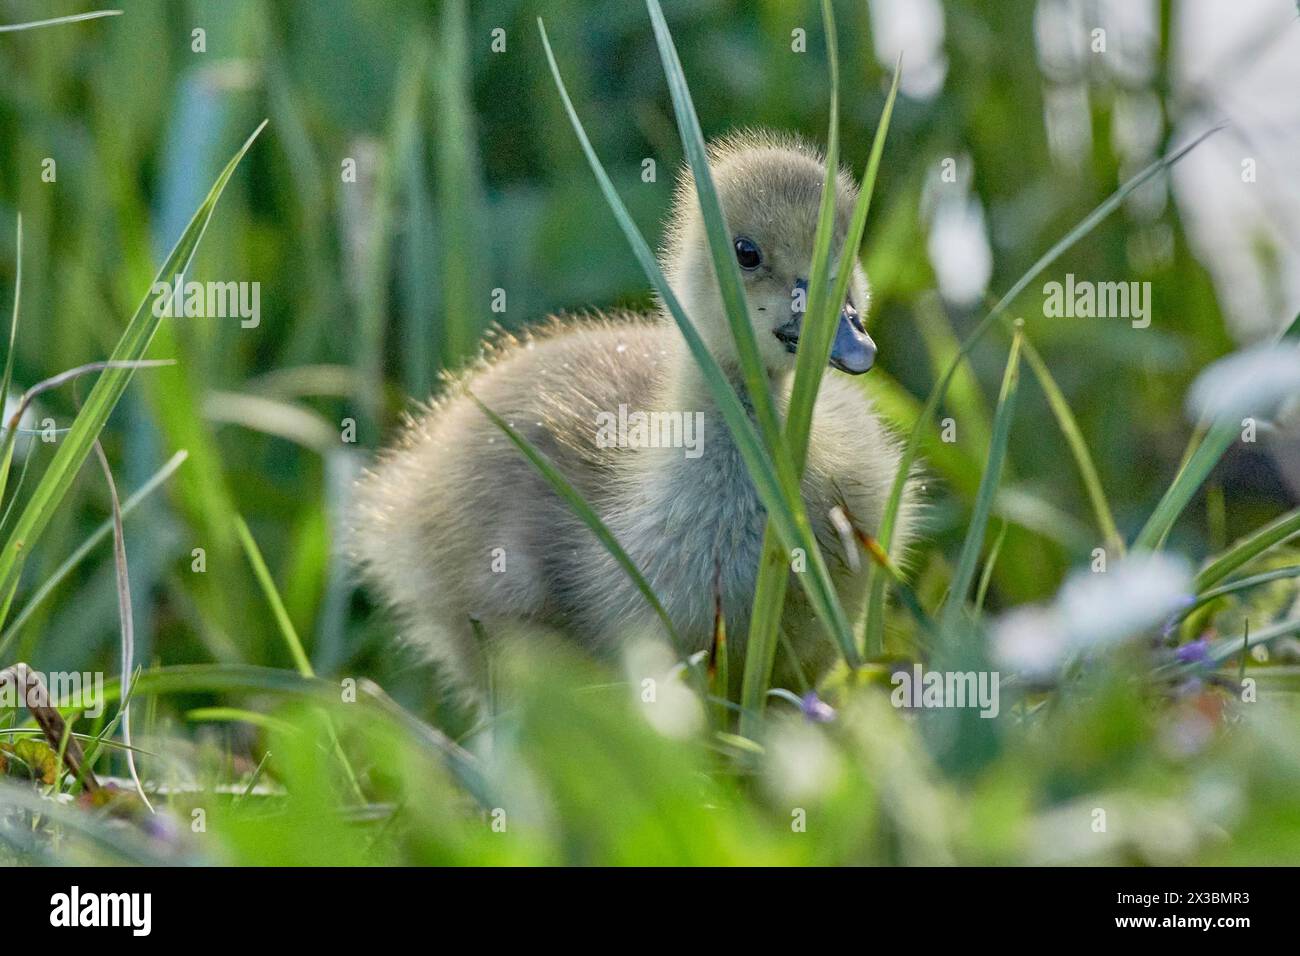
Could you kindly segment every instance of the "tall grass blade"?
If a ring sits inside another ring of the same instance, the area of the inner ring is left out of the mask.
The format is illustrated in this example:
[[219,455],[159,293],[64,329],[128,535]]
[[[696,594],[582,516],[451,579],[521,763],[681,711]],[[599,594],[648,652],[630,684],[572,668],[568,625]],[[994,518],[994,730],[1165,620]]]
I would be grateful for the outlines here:
[[[987,447],[991,433],[991,415],[977,375],[969,358],[961,358],[956,372],[946,394],[945,409],[960,423],[968,445],[973,448]],[[925,295],[914,311],[916,328],[925,347],[932,376],[937,381],[954,359],[958,357],[961,344],[938,291]],[[928,467],[937,467],[933,459],[933,442],[925,449]],[[914,412],[906,421],[909,426],[914,419]],[[917,411],[921,403],[916,401]],[[994,302],[990,296],[989,306]]]
[[[786,416],[785,437],[798,474],[803,472],[815,398],[829,358],[839,311],[839,303],[827,285],[835,223],[839,164],[839,84],[837,39],[833,13],[829,0],[821,0],[830,76],[830,101],[825,170],[808,284],[809,297],[797,347],[796,369]],[[843,278],[845,289],[851,275],[861,237],[860,232],[846,237],[842,258],[836,279]],[[863,226],[870,193],[864,189],[855,210],[853,226],[858,226],[858,212],[862,213]],[[882,143],[883,124],[877,130],[877,144]]]
[[257,580],[263,591],[281,634],[299,673],[305,677],[313,677],[314,673],[308,657],[277,588],[263,556],[245,520],[237,515],[235,519],[236,531]]
[[[109,416],[133,376],[134,368],[113,366],[102,372],[6,540],[0,548],[0,593],[7,594],[6,607],[16,586],[25,556],[30,552],[62,500]],[[227,164],[155,277],[154,284],[173,286],[177,275],[183,272],[192,258],[212,216],[217,202],[239,163],[266,124],[262,122]],[[162,309],[154,309],[155,296],[152,285],[121,337],[110,358],[110,362],[133,362],[141,359],[161,321]]]
[[[16,349],[16,340],[20,311],[23,261],[22,257],[23,239],[22,216],[18,213],[16,225],[16,254],[14,298],[9,338],[3,374],[0,380],[0,409],[7,405],[9,399]],[[14,439],[6,433],[4,447],[0,454],[0,500],[3,499],[14,451]],[[8,428],[8,432],[16,432],[16,428]]]
[[[92,446],[108,486],[110,498],[114,561],[121,635],[120,660],[121,679],[125,684],[134,667],[134,623],[121,503],[111,468],[100,441],[96,439]],[[155,811],[140,780],[132,747],[129,701],[124,701],[121,707],[121,725],[123,742],[126,746],[126,759],[129,773],[139,796],[150,811]]]
[[1290,566],[1236,580],[1220,586],[1197,592],[1197,596],[1194,601],[1178,611],[1170,621],[1169,626],[1176,624],[1190,616],[1198,609],[1220,598],[1278,580],[1300,577],[1300,565]]
[[989,551],[976,591],[974,606],[975,617],[977,621],[982,614],[987,593],[1009,527],[1008,523],[1004,521]]
[[856,664],[858,657],[846,617],[831,582],[829,572],[815,538],[787,455],[777,455],[775,463],[766,453],[754,425],[716,360],[709,352],[662,273],[651,249],[641,236],[594,151],[564,85],[543,25],[539,19],[539,29],[557,89],[585,154],[606,199],[639,262],[683,336],[728,427],[769,517],[775,518],[782,541],[788,549],[803,548],[808,557],[808,571],[800,578],[815,612],[837,642],[849,663]]
[[[833,190],[837,168],[833,169],[829,163],[819,223],[809,310],[815,336],[807,349],[801,332],[795,378],[792,388],[786,428],[787,442],[798,470],[802,472],[811,430],[812,413],[820,383],[828,365],[837,319],[856,266],[884,146],[890,125],[901,74],[901,60],[896,65],[892,82],[873,141],[867,165],[828,297],[818,298],[819,287],[824,289],[824,282],[816,282],[818,267],[828,261],[833,228],[833,197],[827,202],[827,193]],[[822,0],[829,42],[833,45],[835,34],[829,0]],[[835,77],[832,84],[833,91],[837,90],[839,81]]]
[[1133,542],[1133,550],[1150,550],[1159,548],[1186,506],[1223,456],[1239,436],[1239,426],[1229,421],[1219,421],[1211,427],[1183,465]]
[[122,15],[123,11],[115,8],[78,14],[14,24],[0,25],[0,33],[15,32],[86,21],[90,20]]
[[[264,558],[243,517],[237,514],[235,518],[236,531],[257,579],[270,606],[282,636],[293,658],[299,674],[304,678],[315,679],[315,673]],[[331,746],[346,776],[355,796],[363,803],[365,798],[355,771],[343,750],[332,721],[326,715],[325,724]]]
[[[810,295],[797,353],[795,377],[786,418],[785,435],[797,473],[802,473],[813,402],[831,346],[834,320],[828,310],[827,277],[834,226],[838,170],[839,81],[838,48],[833,12],[828,0],[822,0],[822,17],[826,36],[830,86],[829,124],[825,170],[809,280]],[[752,735],[766,697],[777,646],[780,621],[789,579],[788,558],[770,518],[765,528],[752,608],[742,685],[741,735]],[[791,444],[802,431],[802,447]]]
[[1239,653],[1244,653],[1247,647],[1252,648],[1265,645],[1281,638],[1300,635],[1300,618],[1284,621],[1262,631],[1251,633],[1247,624],[1247,630],[1241,638],[1228,638],[1214,643],[1206,654],[1211,662],[1220,664]]
[[1115,555],[1123,557],[1125,553],[1124,541],[1117,529],[1111,509],[1086,442],[1068,402],[1043,359],[1028,339],[1024,338],[1022,344],[1026,360],[1043,390],[1057,423],[1071,450],[1090,501],[1097,523],[1107,547]]
[[993,431],[985,468],[977,494],[970,522],[954,571],[947,600],[940,618],[940,633],[951,638],[975,576],[988,522],[1005,460],[1018,387],[1020,358],[1023,336],[1018,328],[1012,342],[993,419]]
[[[6,483],[19,429],[21,418],[39,395],[90,374],[111,370],[133,370],[141,368],[166,366],[174,364],[173,360],[140,360],[105,361],[94,362],[75,367],[39,382],[22,394],[4,429],[3,446],[0,446],[0,461],[3,465],[0,477]],[[0,622],[5,619],[17,588],[19,576],[15,575],[9,583],[0,606]],[[10,509],[6,509],[3,523],[7,524]],[[26,464],[21,475],[25,476],[27,469]]]
[[[392,145],[393,161],[399,172],[403,229],[397,266],[401,305],[400,320],[404,382],[407,394],[426,397],[433,390],[440,363],[438,353],[440,331],[436,317],[441,313],[437,289],[438,277],[430,264],[439,261],[436,237],[438,227],[427,182],[425,159],[429,146],[424,123],[428,108],[424,94],[427,81],[427,39],[420,37],[419,53],[409,58],[402,88],[396,100]],[[456,321],[449,312],[444,314],[444,321]],[[439,149],[448,149],[440,136]]]
[[658,0],[646,1],[674,109],[681,141],[691,170],[716,276],[735,343],[746,389],[762,435],[772,456],[779,459],[781,446],[780,426],[764,366],[759,354],[730,232],[724,218],[709,166],[707,149],[679,59]]
[[1193,586],[1196,594],[1200,594],[1218,583],[1268,549],[1300,533],[1300,508],[1293,510],[1246,536],[1236,543],[1196,575]]
[[[824,296],[833,229],[835,191],[838,172],[838,57],[834,14],[829,0],[823,0],[822,9],[827,39],[831,78],[831,105],[826,178],[824,182],[812,270],[811,297],[796,362],[796,371],[788,408],[785,437],[797,471],[802,475],[811,431],[812,414],[819,385],[827,365],[840,305],[844,301],[857,261],[883,148],[892,116],[901,70],[896,63],[893,81],[873,141],[865,173],[841,253],[832,290]],[[789,578],[788,562],[771,520],[765,531],[747,644],[742,689],[741,735],[753,735],[765,704],[778,643],[780,619]]]

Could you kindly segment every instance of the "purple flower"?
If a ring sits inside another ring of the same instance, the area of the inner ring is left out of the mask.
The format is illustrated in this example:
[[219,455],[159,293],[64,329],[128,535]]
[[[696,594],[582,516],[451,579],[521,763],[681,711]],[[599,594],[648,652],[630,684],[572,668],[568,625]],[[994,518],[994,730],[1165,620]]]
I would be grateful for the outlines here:
[[814,691],[808,691],[801,700],[801,709],[806,719],[815,723],[824,723],[832,721],[835,717],[835,710],[828,704],[819,698]]
[[1207,638],[1201,638],[1176,648],[1176,660],[1185,663],[1205,663],[1208,659],[1208,654],[1210,643]]
[[175,818],[167,812],[151,814],[143,821],[142,828],[151,838],[168,845],[175,845],[179,843],[182,834]]

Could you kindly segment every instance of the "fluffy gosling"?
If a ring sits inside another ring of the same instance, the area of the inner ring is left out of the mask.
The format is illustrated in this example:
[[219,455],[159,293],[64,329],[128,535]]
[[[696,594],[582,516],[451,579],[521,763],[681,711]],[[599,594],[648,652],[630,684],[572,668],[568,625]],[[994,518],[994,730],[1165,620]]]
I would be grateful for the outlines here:
[[[547,455],[600,516],[650,583],[692,650],[710,646],[719,596],[733,653],[732,674],[740,675],[766,512],[703,378],[672,320],[661,310],[647,315],[608,313],[550,324],[523,337],[497,336],[474,367],[446,381],[440,396],[407,421],[400,436],[360,481],[354,532],[355,555],[366,577],[398,614],[407,638],[423,646],[468,690],[482,681],[485,648],[478,643],[540,630],[557,631],[599,655],[609,655],[633,637],[663,634],[658,618],[600,543],[466,393],[470,391]],[[741,270],[754,334],[781,409],[791,386],[801,317],[794,304],[808,281],[825,161],[798,139],[749,132],[714,145],[710,163]],[[861,609],[865,577],[830,517],[837,507],[870,534],[877,531],[900,454],[853,376],[869,370],[876,352],[860,318],[868,303],[867,277],[856,266],[835,336],[830,366],[816,402],[803,490],[817,537],[849,615]],[[741,395],[745,394],[689,171],[679,181],[661,261],[666,278],[710,350]],[[796,668],[815,678],[837,653],[792,579],[783,626],[798,664],[781,652],[774,681],[790,685]],[[677,412],[696,447],[621,447],[613,426],[621,411],[634,422],[636,413]],[[850,175],[837,178],[834,255],[842,245],[857,191]],[[909,484],[894,547],[908,540],[914,496]]]

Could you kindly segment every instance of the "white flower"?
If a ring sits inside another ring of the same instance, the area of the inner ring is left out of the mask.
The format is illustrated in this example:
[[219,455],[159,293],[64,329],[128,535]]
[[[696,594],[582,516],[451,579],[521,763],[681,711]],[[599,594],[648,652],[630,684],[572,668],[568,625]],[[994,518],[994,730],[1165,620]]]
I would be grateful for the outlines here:
[[1244,416],[1272,417],[1282,403],[1300,395],[1300,348],[1291,343],[1279,343],[1247,348],[1216,361],[1201,372],[1188,392],[1187,405],[1189,416],[1196,420],[1236,420]]
[[993,631],[992,652],[996,662],[1033,680],[1054,677],[1069,654],[1108,647],[1160,625],[1185,602],[1191,591],[1191,570],[1184,558],[1158,553],[1140,553],[1119,562],[1106,572],[1077,571],[1070,576],[1051,605],[1030,605],[1013,610],[1001,618]]
[[786,720],[781,722],[768,742],[768,759],[765,765],[765,781],[770,791],[780,800],[790,802],[814,799],[828,795],[838,786],[843,776],[843,768],[837,753],[825,736],[817,727],[806,723]]
[[1013,610],[1000,619],[993,633],[993,657],[999,665],[1019,673],[1032,680],[1054,677],[1068,650],[1063,623],[1053,609],[1033,604]]
[[1184,603],[1191,590],[1191,570],[1185,558],[1156,552],[1131,555],[1105,572],[1078,571],[1071,575],[1057,596],[1056,607],[1066,626],[1069,643],[1076,648],[1109,645],[1126,639],[1160,624]]
[[624,656],[624,668],[630,682],[641,712],[649,724],[663,736],[679,739],[690,737],[701,729],[705,722],[705,715],[698,697],[684,682],[684,677],[671,652],[660,640],[642,639],[630,642]]

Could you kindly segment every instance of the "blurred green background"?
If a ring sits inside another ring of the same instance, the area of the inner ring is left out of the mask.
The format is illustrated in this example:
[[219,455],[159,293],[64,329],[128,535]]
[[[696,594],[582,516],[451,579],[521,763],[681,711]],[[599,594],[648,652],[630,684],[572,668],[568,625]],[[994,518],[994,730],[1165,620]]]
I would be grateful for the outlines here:
[[[9,308],[14,280],[14,216],[24,216],[24,272],[16,373],[18,390],[67,367],[105,357],[220,167],[264,117],[270,122],[225,193],[187,279],[260,282],[261,324],[245,330],[236,319],[165,321],[150,354],[179,364],[139,372],[103,437],[124,496],[184,448],[189,460],[126,520],[139,663],[291,663],[234,532],[235,513],[248,519],[318,674],[371,676],[416,713],[454,729],[465,718],[433,694],[429,668],[392,642],[392,627],[358,590],[343,554],[350,481],[408,408],[469,355],[491,321],[518,328],[561,310],[649,304],[647,287],[586,167],[547,70],[534,20],[544,17],[564,76],[592,140],[644,233],[657,238],[682,155],[648,17],[641,3],[565,0],[438,2],[163,0],[123,3],[124,16],[0,37],[0,302]],[[1215,82],[1293,55],[1297,41],[1291,4],[1256,4],[1258,19],[1236,17],[1223,58],[1206,57],[1213,83],[1192,68],[1215,24],[1203,5],[1086,3],[1021,1],[905,3],[838,2],[843,162],[861,175],[899,46],[905,79],[883,159],[864,247],[880,361],[865,383],[889,418],[907,428],[957,341],[1038,257],[1141,166],[1221,119],[1235,122],[1202,148],[1222,160],[1183,180],[1161,176],[1066,254],[1041,280],[1150,281],[1153,326],[1137,331],[1121,320],[1044,318],[1040,281],[1013,308],[1061,384],[1087,438],[1122,530],[1131,538],[1170,481],[1189,435],[1182,395],[1200,367],[1295,314],[1293,174],[1276,201],[1269,192],[1295,168],[1298,125],[1285,126],[1295,86],[1271,85],[1237,112]],[[817,4],[792,0],[669,0],[664,4],[706,136],[758,125],[825,139],[827,64]],[[997,514],[1009,530],[987,601],[993,610],[1048,597],[1100,542],[1076,470],[1037,383],[1026,377]],[[941,411],[959,424],[956,445],[927,441],[928,540],[913,561],[922,594],[941,595],[978,482],[1007,341],[995,332],[981,344]],[[111,550],[102,545],[20,624],[1,664],[24,659],[40,669],[116,669],[118,629]],[[1235,448],[1179,525],[1173,543],[1196,560],[1296,503],[1296,479],[1270,445]],[[1243,155],[1258,156],[1260,183],[1231,238],[1265,307],[1244,317],[1226,297],[1204,221],[1192,232],[1197,195],[1238,189]],[[28,565],[17,608],[108,513],[103,476],[87,467]],[[80,3],[0,0],[3,23],[84,11]],[[65,426],[76,410],[71,389],[42,395],[37,416]],[[22,442],[37,474],[51,447],[35,438]],[[491,312],[491,290],[506,290],[506,312]],[[1106,50],[1090,50],[1097,24],[1106,30]],[[356,443],[340,438],[347,420],[356,420]],[[207,570],[194,572],[194,548],[203,548]]]

